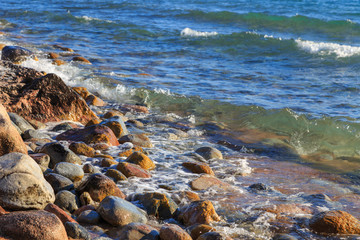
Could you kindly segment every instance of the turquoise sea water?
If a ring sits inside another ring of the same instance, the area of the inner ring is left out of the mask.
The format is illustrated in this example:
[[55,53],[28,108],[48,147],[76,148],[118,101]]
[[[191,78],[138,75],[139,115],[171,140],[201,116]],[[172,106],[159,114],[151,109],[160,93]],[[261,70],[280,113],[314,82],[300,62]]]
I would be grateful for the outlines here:
[[320,161],[324,165],[341,165],[342,161],[360,163],[360,81],[359,77],[360,63],[360,4],[356,1],[280,1],[266,0],[246,1],[238,0],[216,1],[195,0],[139,1],[84,0],[72,1],[63,0],[43,1],[3,0],[0,9],[0,30],[8,34],[1,40],[29,46],[42,52],[54,51],[53,44],[59,44],[74,49],[92,62],[92,66],[84,67],[78,77],[85,83],[102,83],[102,87],[110,89],[104,97],[114,101],[120,99],[118,95],[130,98],[135,102],[157,109],[195,116],[198,122],[213,121],[224,123],[228,129],[239,131],[236,136],[246,133],[251,135],[255,130],[271,136],[258,140],[264,144],[284,146],[295,154],[314,161]]

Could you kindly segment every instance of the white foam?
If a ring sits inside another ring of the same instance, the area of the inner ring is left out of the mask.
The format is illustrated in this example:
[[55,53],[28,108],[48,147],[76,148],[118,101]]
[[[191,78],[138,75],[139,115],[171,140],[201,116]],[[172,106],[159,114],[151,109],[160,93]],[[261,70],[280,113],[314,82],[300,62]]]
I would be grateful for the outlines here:
[[335,43],[321,42],[317,42],[305,40],[297,39],[295,41],[300,48],[311,53],[313,53],[323,55],[330,55],[334,54],[339,58],[349,57],[360,54],[360,47],[339,44]]
[[110,23],[114,22],[110,20],[106,20],[93,17],[86,16],[82,16],[78,17],[80,16],[75,16],[76,18],[85,20],[86,21],[102,21]]
[[181,36],[196,37],[206,37],[218,35],[218,33],[216,32],[204,32],[193,30],[189,28],[186,28],[181,31]]

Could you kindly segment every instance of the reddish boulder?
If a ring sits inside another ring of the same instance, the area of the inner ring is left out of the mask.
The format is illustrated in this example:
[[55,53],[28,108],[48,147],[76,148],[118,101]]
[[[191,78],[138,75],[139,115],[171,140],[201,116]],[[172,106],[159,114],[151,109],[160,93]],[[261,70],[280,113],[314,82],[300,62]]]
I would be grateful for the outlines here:
[[70,144],[69,149],[73,151],[75,153],[79,155],[84,155],[89,157],[93,157],[95,154],[95,149],[91,147],[84,143],[80,143],[74,142]]
[[120,143],[122,144],[126,142],[130,142],[137,146],[149,148],[153,147],[153,146],[149,138],[144,134],[127,134],[129,135],[122,136],[119,140]]
[[190,185],[193,190],[203,190],[211,188],[216,188],[225,190],[229,189],[231,185],[222,181],[215,177],[210,175],[202,175],[202,176],[192,181],[191,181]]
[[64,225],[67,222],[75,222],[75,223],[77,222],[63,210],[56,205],[52,203],[50,203],[43,209],[46,211],[55,214],[61,221]]
[[143,169],[139,166],[135,164],[124,162],[120,162],[117,166],[117,170],[118,170],[123,173],[126,177],[133,177],[133,176],[141,178],[150,178],[151,176],[151,175],[147,170]]
[[56,140],[65,140],[79,142],[84,142],[88,144],[105,143],[112,146],[116,146],[120,144],[119,143],[116,137],[111,129],[106,126],[102,125],[95,125],[80,129],[71,129],[61,134],[56,137]]
[[153,161],[147,156],[143,153],[139,152],[134,152],[126,159],[126,163],[127,162],[139,165],[141,167],[144,169],[149,170],[151,170],[155,168],[155,165]]
[[184,230],[177,225],[173,224],[166,224],[162,226],[160,230],[160,239],[163,240],[192,240],[191,236]]
[[185,206],[180,209],[179,219],[186,225],[191,226],[189,225],[200,224],[208,224],[214,221],[219,221],[220,219],[215,210],[212,203],[211,202],[206,200],[207,201],[195,201]]
[[198,239],[199,236],[203,234],[209,232],[213,232],[217,230],[209,225],[203,224],[199,224],[197,225],[191,226],[189,229],[191,237],[194,239]]
[[0,61],[0,65],[6,69],[0,78],[0,100],[8,111],[16,113],[27,119],[33,119],[42,122],[69,120],[80,122],[84,124],[96,116],[82,99],[63,82],[61,78],[54,74],[48,74],[44,76],[38,71],[20,66],[4,61]]
[[0,216],[0,237],[8,238],[13,239],[21,239],[44,240],[61,240],[68,239],[66,231],[64,226],[60,220],[57,216],[53,214],[43,210],[37,211],[22,211],[14,212]]
[[96,106],[103,107],[101,106],[106,106],[107,104],[107,103],[98,97],[92,94],[90,95],[85,99],[88,105]]
[[86,99],[91,93],[86,89],[88,88],[82,87],[73,87],[72,89],[77,93],[84,99]]
[[199,174],[204,173],[212,175],[214,175],[214,173],[208,164],[204,163],[196,162],[185,162],[181,165],[190,171],[194,173],[198,173]]
[[81,62],[89,64],[91,64],[91,62],[85,58],[81,56],[74,56],[72,60],[74,61]]

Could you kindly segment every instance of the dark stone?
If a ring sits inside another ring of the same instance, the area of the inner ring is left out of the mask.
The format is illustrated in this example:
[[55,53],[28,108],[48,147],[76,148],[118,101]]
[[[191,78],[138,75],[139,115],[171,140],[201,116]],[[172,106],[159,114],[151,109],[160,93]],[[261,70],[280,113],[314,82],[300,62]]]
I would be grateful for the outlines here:
[[11,61],[12,62],[17,63],[27,60],[25,59],[33,54],[30,50],[17,46],[6,46],[2,49],[2,53],[1,60]]
[[80,224],[72,222],[66,222],[65,224],[65,228],[68,235],[70,237],[74,239],[80,239],[91,240],[91,236],[89,232],[83,227]]

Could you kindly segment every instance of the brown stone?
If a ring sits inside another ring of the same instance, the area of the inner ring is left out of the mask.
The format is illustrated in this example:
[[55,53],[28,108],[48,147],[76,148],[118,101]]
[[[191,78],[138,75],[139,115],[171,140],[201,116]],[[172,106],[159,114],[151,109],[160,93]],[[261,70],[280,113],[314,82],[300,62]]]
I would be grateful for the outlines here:
[[126,122],[129,123],[133,125],[138,128],[143,128],[144,126],[145,125],[141,122],[137,120],[131,119]]
[[184,230],[177,225],[173,224],[166,224],[162,226],[160,230],[160,239],[163,240],[192,240],[191,236]]
[[132,148],[119,153],[118,156],[121,157],[129,157],[132,153],[136,151],[139,152],[143,152],[143,149],[141,147],[134,145],[134,147]]
[[208,224],[214,221],[218,221],[221,219],[220,218],[217,214],[211,202],[206,200],[207,201],[195,201],[185,206],[180,209],[180,213],[178,218],[186,225],[188,226],[196,224]]
[[151,170],[155,168],[155,165],[153,161],[147,156],[143,153],[139,152],[134,152],[126,159],[126,163],[127,162],[139,165],[141,167],[144,169],[149,170]]
[[53,52],[49,52],[51,53],[48,53],[48,58],[51,59],[56,59],[60,57],[59,54]]
[[144,207],[149,215],[152,215],[160,219],[167,219],[172,218],[174,214],[178,208],[177,204],[167,195],[163,193],[151,192],[153,193],[147,193],[139,195],[135,197],[135,200],[139,200],[139,201]]
[[86,89],[88,88],[82,87],[73,87],[72,89],[77,93],[84,99],[85,99],[90,95],[92,94]]
[[92,144],[92,146],[95,150],[99,150],[102,151],[107,150],[110,146],[108,144],[104,143],[95,143],[97,144]]
[[57,216],[53,214],[43,210],[36,211],[22,211],[14,212],[4,215],[0,216],[0,237],[6,237],[13,239],[21,239],[44,240],[61,240],[68,239],[66,231],[64,226],[60,220]]
[[18,152],[22,153],[27,154],[27,149],[19,133],[13,125],[3,105],[2,106],[0,102],[0,156],[4,155],[11,152]]
[[214,173],[208,164],[204,163],[196,162],[185,162],[181,165],[190,171],[194,173],[198,173],[199,174],[204,173],[212,175],[216,175]]
[[154,228],[146,224],[133,222],[124,226],[120,231],[116,233],[116,239],[127,240],[159,240],[159,232]]
[[118,162],[109,158],[102,158],[101,163],[100,161],[100,166],[103,167],[109,167],[113,165],[118,164]]
[[66,62],[62,60],[58,59],[54,59],[52,62],[53,66],[54,65],[60,66],[66,64]]
[[72,60],[74,61],[81,62],[89,64],[91,64],[91,62],[85,58],[81,56],[74,56]]
[[89,127],[90,126],[99,124],[101,121],[98,119],[93,119],[89,121],[85,126],[85,127]]
[[202,176],[192,181],[191,181],[190,185],[193,190],[205,190],[211,188],[216,188],[226,190],[230,188],[231,186],[227,183],[224,182],[213,176],[209,175],[202,175]]
[[129,142],[130,142],[134,144],[135,145],[142,147],[149,148],[153,147],[153,146],[149,138],[144,134],[130,134],[123,136],[119,139],[119,143],[124,144],[122,143]]
[[95,203],[88,192],[84,192],[80,195],[80,199],[81,205],[94,205]]
[[101,202],[105,197],[110,196],[116,196],[124,199],[126,197],[125,196],[116,185],[114,181],[106,176],[102,174],[98,173],[94,174],[92,174],[88,179],[79,186],[77,190],[80,194],[84,192],[88,192],[93,200],[99,202]]
[[7,45],[5,44],[1,44],[0,42],[0,50],[1,50]]
[[90,95],[85,99],[88,105],[96,106],[100,107],[108,105],[107,104],[107,103],[103,101],[103,100],[96,96],[92,94]]
[[36,129],[42,129],[46,127],[47,126],[43,123],[39,121],[31,119],[29,119],[28,122]]
[[69,149],[73,151],[75,153],[79,155],[84,155],[89,157],[93,157],[95,154],[95,149],[91,147],[84,143],[83,143],[74,142],[70,144]]
[[120,162],[117,166],[117,170],[118,170],[123,173],[126,177],[133,177],[133,176],[141,178],[150,178],[151,176],[151,175],[147,170],[143,169],[139,166],[135,164],[124,162]]
[[209,232],[205,233],[198,237],[196,240],[233,240],[233,239],[222,234],[217,232]]
[[122,117],[125,115],[119,111],[115,110],[109,110],[111,111],[106,112],[103,117],[107,119],[110,118],[115,117],[113,116],[118,116]]
[[113,179],[114,179],[115,182],[120,181],[127,180],[127,178],[124,174],[119,171],[115,169],[108,169],[106,173],[104,174],[107,176]]
[[318,233],[325,234],[360,234],[360,221],[350,214],[346,212],[337,210],[332,210],[334,211],[329,211],[320,213],[314,216],[310,221],[309,225],[311,230]]
[[95,212],[96,208],[92,205],[88,205],[90,204],[86,205],[85,205],[77,209],[73,214],[76,216],[80,215],[82,212],[89,210],[94,210]]
[[62,51],[73,52],[74,52],[71,48],[60,46],[62,45],[53,45],[54,48],[61,49]]
[[273,213],[277,215],[287,215],[306,214],[312,214],[312,210],[309,208],[305,206],[302,206],[298,204],[278,204],[273,206],[265,207],[261,208],[261,210]]
[[105,143],[112,146],[116,146],[120,144],[119,143],[116,137],[112,131],[111,129],[106,126],[102,125],[94,125],[81,129],[71,129],[61,134],[56,137],[56,140],[66,140],[80,142],[84,142],[88,144]]
[[48,168],[50,161],[50,156],[44,153],[36,153],[34,154],[29,154],[30,157],[36,161],[36,162],[40,167],[43,172]]
[[195,225],[189,228],[192,239],[198,239],[199,236],[203,234],[209,232],[213,232],[217,230],[213,227],[209,225],[203,224],[197,224],[199,225]]
[[110,122],[106,122],[105,125],[109,127],[114,133],[117,138],[119,138],[124,135],[124,131],[125,132],[121,124],[119,123],[121,122],[115,121],[108,121]]
[[125,104],[120,107],[125,111],[136,112],[145,113],[149,113],[149,111],[147,107],[138,105]]
[[61,78],[54,74],[48,74],[44,76],[38,71],[13,64],[7,61],[0,61],[0,65],[6,69],[0,77],[0,100],[4,106],[9,112],[13,112],[18,114],[27,120],[33,119],[42,122],[69,120],[85,124],[90,120],[97,117],[82,99],[63,82]]
[[76,224],[76,221],[63,210],[56,205],[52,203],[50,203],[43,209],[46,211],[55,214],[61,221],[64,225],[67,222],[75,222]]

